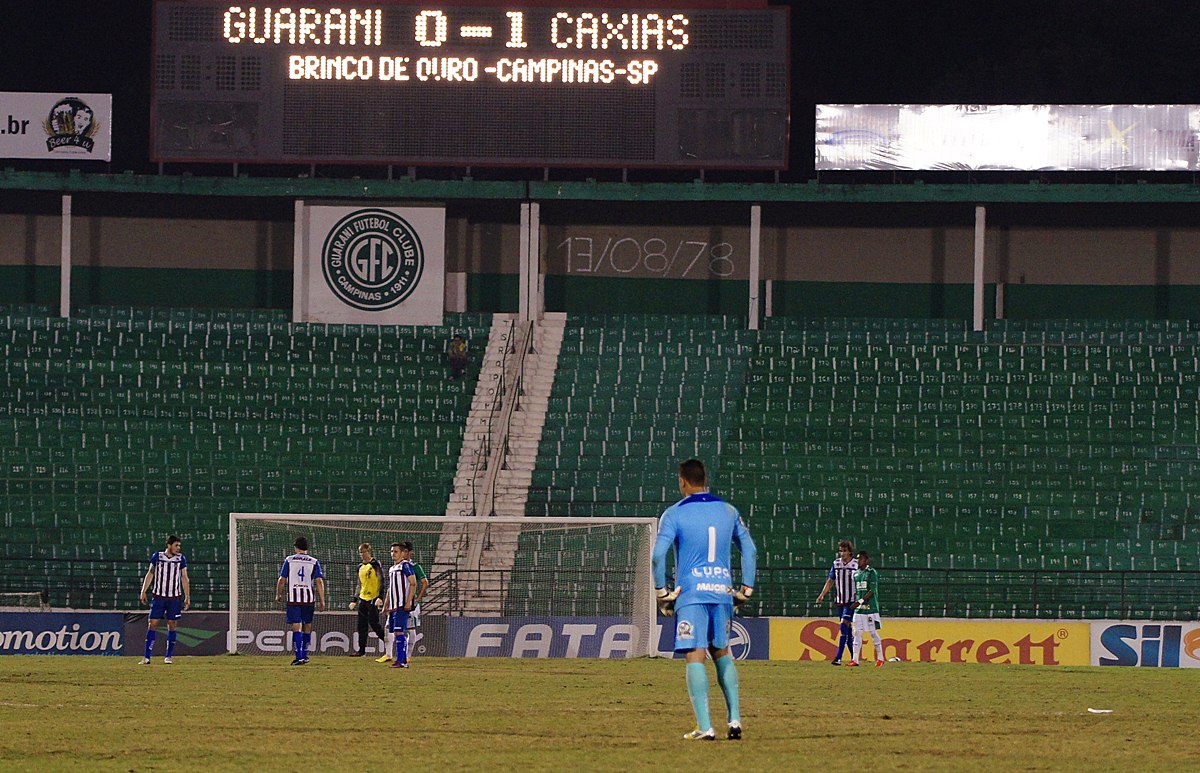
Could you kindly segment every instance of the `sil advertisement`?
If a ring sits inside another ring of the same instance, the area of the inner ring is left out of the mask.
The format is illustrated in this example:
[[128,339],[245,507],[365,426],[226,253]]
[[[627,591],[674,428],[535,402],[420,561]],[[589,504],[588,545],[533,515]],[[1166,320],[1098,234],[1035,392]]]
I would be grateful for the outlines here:
[[1123,666],[1200,668],[1200,623],[1155,622],[1156,621],[1098,622],[1091,624],[1091,665],[1104,666]]

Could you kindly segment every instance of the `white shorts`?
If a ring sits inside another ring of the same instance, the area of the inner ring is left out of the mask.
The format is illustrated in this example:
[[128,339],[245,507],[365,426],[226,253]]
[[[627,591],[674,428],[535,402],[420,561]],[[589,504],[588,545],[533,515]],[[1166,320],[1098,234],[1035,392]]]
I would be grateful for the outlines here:
[[408,629],[411,630],[420,626],[420,604],[418,603],[410,613],[408,623]]
[[868,633],[881,629],[881,619],[879,613],[856,613],[853,618],[853,630],[857,632]]

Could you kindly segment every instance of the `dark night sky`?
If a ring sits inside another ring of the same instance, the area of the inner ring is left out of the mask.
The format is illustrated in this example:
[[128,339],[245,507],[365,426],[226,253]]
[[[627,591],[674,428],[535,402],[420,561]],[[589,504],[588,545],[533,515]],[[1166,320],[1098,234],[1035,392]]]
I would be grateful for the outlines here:
[[[805,176],[801,164],[810,164],[813,105],[820,102],[1018,103],[1200,103],[1200,24],[1194,3],[1175,0],[1066,0],[997,2],[978,0],[885,3],[820,0],[792,0],[793,50],[793,160],[793,175]],[[114,170],[148,171],[148,101],[150,66],[150,0],[41,0],[37,2],[6,0],[4,63],[0,70],[0,91],[110,92],[114,94]]]

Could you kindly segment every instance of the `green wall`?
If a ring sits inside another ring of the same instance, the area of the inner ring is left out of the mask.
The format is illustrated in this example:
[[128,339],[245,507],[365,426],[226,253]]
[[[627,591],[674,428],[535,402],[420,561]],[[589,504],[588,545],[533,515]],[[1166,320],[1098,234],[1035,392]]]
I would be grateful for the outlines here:
[[1200,319],[1200,286],[1109,286],[1087,285],[1007,285],[1005,289],[1006,318],[1012,319],[1077,318],[1118,319]]
[[0,303],[9,304],[31,304],[57,308],[59,303],[59,280],[60,272],[57,267],[0,265]]
[[514,274],[502,274],[483,273],[467,275],[467,311],[488,313],[515,312],[519,311],[519,276]]
[[[971,319],[973,314],[973,289],[972,285],[956,284],[941,285],[933,284],[827,282],[796,282],[774,281],[772,315],[804,317],[874,317]],[[989,317],[994,305],[994,289],[989,287],[985,297],[985,312]]]
[[547,311],[562,311],[593,314],[618,313],[700,314],[747,315],[748,282],[742,281],[703,281],[670,279],[561,276],[547,276],[545,282],[545,307]]
[[[254,308],[290,309],[292,305],[292,271],[123,268],[77,267],[72,268],[71,295],[72,305],[76,307],[96,305]],[[0,266],[0,303],[59,306],[59,267],[31,266]]]
[[[949,285],[881,283],[785,282],[775,281],[772,313],[776,316],[823,317],[894,317],[971,319],[973,314],[973,287],[967,283]],[[1200,319],[1200,286],[1011,285],[1005,287],[1005,318],[1014,320],[1075,318],[1082,319]],[[985,318],[994,318],[995,284],[985,286]]]
[[[292,271],[280,271],[74,267],[72,278],[72,302],[75,307],[95,305],[161,306],[291,309],[292,301]],[[711,281],[563,276],[545,277],[546,310],[593,314],[616,313],[713,314],[747,316],[747,283],[743,281]],[[772,313],[776,316],[821,317],[972,318],[972,285],[775,281]],[[1005,291],[1005,317],[1014,320],[1059,318],[1104,319],[1200,319],[1200,286],[1007,285]],[[0,303],[58,306],[59,268],[51,266],[0,266]],[[518,308],[518,275],[507,274],[475,274],[468,277],[468,312],[515,312]],[[995,285],[986,286],[985,316],[993,317]]]
[[[748,286],[746,282],[729,281],[715,282],[637,278],[586,277],[551,275],[545,278],[545,310],[595,314],[614,313],[709,314],[746,315]],[[469,312],[516,312],[519,307],[519,276],[505,274],[476,274],[468,277],[467,302]]]

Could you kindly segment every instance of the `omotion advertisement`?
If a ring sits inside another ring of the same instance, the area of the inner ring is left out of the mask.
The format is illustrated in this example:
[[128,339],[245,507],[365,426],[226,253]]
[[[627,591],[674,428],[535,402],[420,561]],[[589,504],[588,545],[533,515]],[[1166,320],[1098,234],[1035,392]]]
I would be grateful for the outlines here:
[[24,654],[29,655],[119,655],[123,653],[125,627],[123,614],[111,612],[74,612],[0,612],[0,655]]

